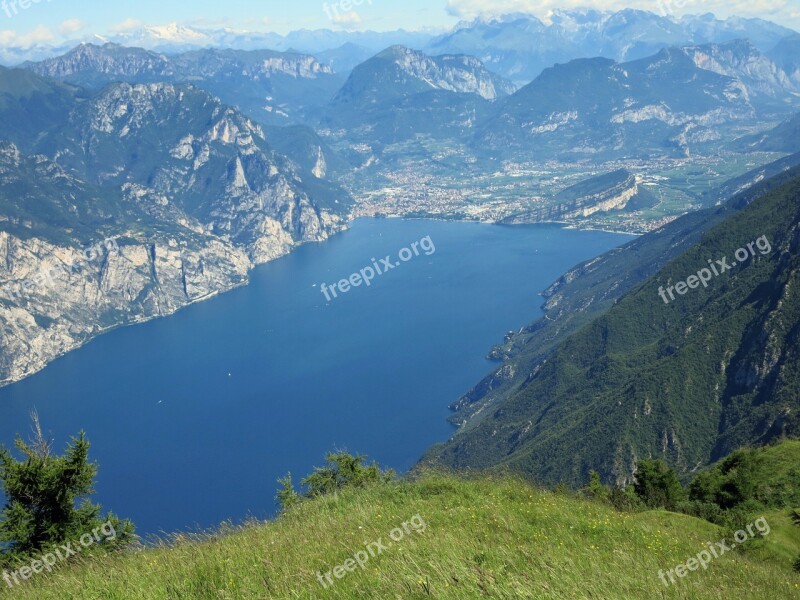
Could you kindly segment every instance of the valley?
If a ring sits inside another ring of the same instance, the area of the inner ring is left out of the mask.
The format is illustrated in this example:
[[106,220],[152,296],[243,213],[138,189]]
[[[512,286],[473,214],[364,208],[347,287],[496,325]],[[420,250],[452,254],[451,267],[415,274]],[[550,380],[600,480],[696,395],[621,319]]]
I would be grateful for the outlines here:
[[[721,184],[781,158],[781,153],[728,154],[721,156],[643,160],[620,160],[597,164],[550,162],[543,163],[506,161],[497,166],[497,171],[488,173],[475,157],[465,153],[437,154],[428,146],[436,161],[427,162],[404,158],[405,166],[368,168],[362,173],[341,180],[354,199],[353,214],[359,216],[406,217],[465,220],[493,223],[513,223],[562,222],[574,227],[640,234],[659,228],[685,213],[705,207],[709,202],[708,193]],[[628,205],[627,200],[614,207],[599,207],[588,216],[575,216],[569,209],[556,212],[558,192],[603,173],[611,173],[621,169],[630,172],[638,185],[649,191],[656,199],[645,206]],[[469,185],[464,184],[465,173],[469,173]]]
[[341,2],[335,6],[232,0],[226,3],[107,5],[32,2],[0,30],[0,577],[0,598],[264,600],[275,598],[488,598],[650,600],[657,598],[796,598],[800,589],[800,467],[800,14],[787,3],[726,6],[722,18],[669,2],[658,15],[642,2],[587,1],[588,7],[471,1]]

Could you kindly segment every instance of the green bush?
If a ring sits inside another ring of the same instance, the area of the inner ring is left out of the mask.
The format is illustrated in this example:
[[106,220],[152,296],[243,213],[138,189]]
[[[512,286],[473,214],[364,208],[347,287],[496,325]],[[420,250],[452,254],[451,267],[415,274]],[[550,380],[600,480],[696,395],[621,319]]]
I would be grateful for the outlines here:
[[370,484],[388,482],[394,479],[395,475],[393,470],[382,471],[374,461],[371,465],[364,465],[366,457],[362,455],[353,455],[343,452],[326,454],[326,466],[315,468],[314,472],[301,481],[304,490],[298,493],[294,488],[291,473],[277,482],[282,485],[276,497],[281,508],[285,510],[305,499],[318,497],[334,493],[346,487],[363,487]]
[[663,508],[673,511],[678,510],[678,505],[686,499],[686,491],[681,484],[674,470],[669,467],[664,461],[646,459],[638,463],[635,477],[634,490],[637,495],[648,508]]

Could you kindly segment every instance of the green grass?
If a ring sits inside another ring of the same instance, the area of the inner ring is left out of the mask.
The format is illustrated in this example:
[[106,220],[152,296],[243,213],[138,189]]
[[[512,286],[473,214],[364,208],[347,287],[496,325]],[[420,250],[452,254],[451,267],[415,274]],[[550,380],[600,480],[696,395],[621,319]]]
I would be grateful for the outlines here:
[[[256,524],[203,540],[177,539],[173,545],[73,563],[50,576],[38,575],[19,589],[0,591],[0,598],[80,600],[179,599],[335,598],[339,599],[488,598],[608,599],[707,598],[797,598],[800,593],[800,576],[789,570],[785,561],[797,549],[798,535],[787,522],[773,525],[773,532],[750,551],[729,553],[712,562],[707,571],[692,572],[667,589],[658,579],[658,569],[671,569],[725,535],[718,527],[691,517],[667,512],[619,513],[605,505],[537,489],[512,478],[459,479],[442,475],[428,475],[415,482],[405,481],[350,491],[304,503],[273,522]],[[317,572],[328,572],[371,542],[387,538],[390,531],[417,514],[427,523],[424,533],[411,532],[367,563],[365,570],[348,573],[325,591],[317,579]]]

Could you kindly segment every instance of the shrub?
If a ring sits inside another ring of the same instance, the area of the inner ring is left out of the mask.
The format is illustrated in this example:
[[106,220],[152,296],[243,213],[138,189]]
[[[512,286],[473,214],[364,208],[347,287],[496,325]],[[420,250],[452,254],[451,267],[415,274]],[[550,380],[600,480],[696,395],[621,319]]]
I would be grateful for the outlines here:
[[673,511],[677,510],[678,506],[686,497],[686,491],[681,484],[675,472],[662,460],[648,460],[638,462],[634,488],[636,495],[650,508],[663,508]]
[[305,490],[299,493],[295,490],[292,481],[291,473],[279,480],[281,487],[276,497],[282,509],[286,509],[298,503],[303,499],[312,498],[331,494],[348,487],[361,487],[376,483],[385,483],[394,479],[395,474],[393,470],[382,471],[375,462],[370,465],[364,465],[366,457],[362,455],[353,455],[343,452],[326,454],[326,466],[315,468],[314,472],[300,482]]

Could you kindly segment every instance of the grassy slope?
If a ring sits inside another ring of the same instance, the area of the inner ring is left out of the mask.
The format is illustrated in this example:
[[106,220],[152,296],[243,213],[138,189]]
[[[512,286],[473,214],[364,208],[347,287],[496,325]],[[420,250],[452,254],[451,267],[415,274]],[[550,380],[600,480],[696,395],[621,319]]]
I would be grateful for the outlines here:
[[778,444],[761,447],[740,449],[712,466],[709,470],[722,476],[722,481],[736,482],[739,469],[744,469],[752,483],[750,496],[765,506],[773,507],[800,506],[800,440],[785,440]]
[[[0,598],[108,600],[201,598],[216,599],[265,598],[601,598],[606,599],[705,598],[797,598],[800,593],[800,576],[791,572],[787,562],[800,551],[800,541],[783,513],[775,513],[772,533],[764,541],[752,542],[748,554],[730,553],[712,562],[707,571],[692,573],[668,589],[658,580],[658,569],[669,569],[697,554],[707,542],[721,540],[725,535],[718,527],[690,517],[666,512],[620,513],[600,504],[539,490],[518,480],[493,478],[468,481],[432,474],[415,483],[403,482],[362,490],[352,490],[305,504],[274,522],[251,526],[230,535],[199,542],[184,540],[171,549],[161,548],[69,565],[50,577],[40,575],[21,589],[0,592]],[[411,533],[366,564],[366,570],[350,573],[324,591],[315,573],[328,571],[363,548],[418,513],[427,524],[424,534]]]

